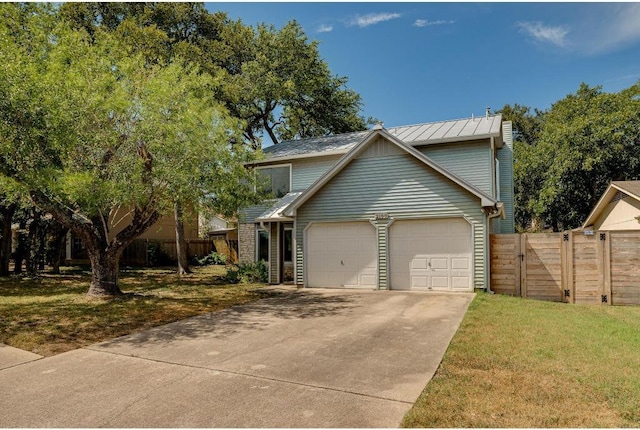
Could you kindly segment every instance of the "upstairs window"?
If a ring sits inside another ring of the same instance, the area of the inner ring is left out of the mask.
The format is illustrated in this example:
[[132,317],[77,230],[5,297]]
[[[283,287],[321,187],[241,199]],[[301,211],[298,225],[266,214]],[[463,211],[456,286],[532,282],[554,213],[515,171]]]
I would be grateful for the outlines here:
[[277,166],[257,169],[259,177],[259,184],[263,187],[262,190],[272,195],[276,198],[280,198],[289,193],[291,186],[291,165],[285,165],[283,166]]

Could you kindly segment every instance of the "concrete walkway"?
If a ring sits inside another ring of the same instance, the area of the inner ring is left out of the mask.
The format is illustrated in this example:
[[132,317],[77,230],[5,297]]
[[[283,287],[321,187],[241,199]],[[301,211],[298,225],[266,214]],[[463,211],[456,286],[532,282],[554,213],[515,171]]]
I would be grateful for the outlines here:
[[81,349],[0,370],[0,427],[397,427],[434,373],[474,294],[444,294],[407,292],[271,289],[272,297],[250,304],[185,320]]
[[5,345],[6,344],[0,344],[0,370],[8,368],[32,361],[37,360],[42,358],[42,356],[26,351]]

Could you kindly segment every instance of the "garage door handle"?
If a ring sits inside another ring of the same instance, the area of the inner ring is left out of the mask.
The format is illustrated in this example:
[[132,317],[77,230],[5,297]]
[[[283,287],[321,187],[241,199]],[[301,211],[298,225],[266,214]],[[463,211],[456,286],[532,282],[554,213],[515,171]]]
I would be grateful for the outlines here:
[[341,265],[344,265],[344,263],[342,259],[341,261]]

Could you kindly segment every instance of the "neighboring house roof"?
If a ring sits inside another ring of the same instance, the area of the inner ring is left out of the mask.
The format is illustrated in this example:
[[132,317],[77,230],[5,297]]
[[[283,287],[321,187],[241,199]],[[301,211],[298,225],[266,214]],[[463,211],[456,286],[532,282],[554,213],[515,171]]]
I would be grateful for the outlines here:
[[588,217],[582,227],[583,229],[593,225],[598,219],[608,205],[618,192],[621,192],[635,199],[640,202],[640,181],[612,181]]
[[[481,139],[501,136],[502,116],[498,114],[488,116],[418,124],[391,128],[386,131],[405,143],[416,146],[420,145]],[[284,141],[266,148],[263,151],[267,158],[261,162],[270,162],[280,159],[288,159],[303,158],[336,154],[345,154],[365,138],[371,130],[312,138]]]
[[255,222],[267,222],[276,221],[291,220],[291,218],[287,217],[282,214],[282,211],[293,202],[296,198],[302,194],[302,192],[290,192],[284,196],[266,211],[256,218]]
[[434,170],[465,189],[479,198],[483,207],[495,206],[498,202],[488,195],[462,179],[447,170],[411,146],[403,142],[399,139],[391,134],[381,126],[376,126],[360,143],[355,146],[332,168],[322,176],[306,190],[298,195],[282,212],[285,216],[295,216],[295,211],[352,161],[366,146],[378,136],[382,136],[390,142],[417,159]]

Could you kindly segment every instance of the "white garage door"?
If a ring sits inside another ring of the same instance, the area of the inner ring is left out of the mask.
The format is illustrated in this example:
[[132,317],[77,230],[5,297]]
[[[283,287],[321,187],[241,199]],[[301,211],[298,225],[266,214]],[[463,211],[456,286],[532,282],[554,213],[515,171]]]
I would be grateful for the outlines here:
[[392,289],[412,289],[458,291],[472,291],[472,232],[471,225],[465,220],[461,218],[452,218],[448,219],[397,221],[391,225],[389,233],[389,255],[390,285]]
[[377,245],[375,228],[368,222],[351,222],[347,223],[313,223],[306,233],[307,254],[305,259],[307,271],[307,287],[338,287],[361,288],[375,288],[377,284]]

